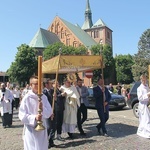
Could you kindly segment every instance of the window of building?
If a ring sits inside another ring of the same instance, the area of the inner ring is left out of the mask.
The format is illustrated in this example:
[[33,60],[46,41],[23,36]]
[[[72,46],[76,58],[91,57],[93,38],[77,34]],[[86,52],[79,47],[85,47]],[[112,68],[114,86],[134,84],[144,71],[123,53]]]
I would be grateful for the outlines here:
[[62,27],[61,32],[61,39],[65,38],[64,37],[64,32]]
[[55,32],[53,31],[54,29],[54,25],[52,24],[51,28],[51,32]]
[[55,27],[55,33],[58,34],[59,28],[59,23],[57,23]]
[[75,40],[73,43],[73,47],[77,47],[77,42]]
[[96,30],[94,32],[94,38],[98,38],[99,36],[99,32],[100,31]]
[[70,39],[66,39],[66,45],[69,46],[70,46]]
[[107,30],[107,38],[110,39],[110,34]]

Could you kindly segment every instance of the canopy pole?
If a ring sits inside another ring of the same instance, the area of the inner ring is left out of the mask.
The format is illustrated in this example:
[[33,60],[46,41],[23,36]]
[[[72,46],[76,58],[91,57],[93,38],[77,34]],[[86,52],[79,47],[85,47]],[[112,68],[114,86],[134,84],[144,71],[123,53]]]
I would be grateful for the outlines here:
[[[103,64],[103,54],[102,56],[103,45],[99,45],[101,46],[100,49],[101,61],[100,66],[101,64],[101,68],[102,74],[101,74],[103,82],[102,88],[105,88],[104,83],[104,77]],[[103,100],[104,110],[104,114],[106,112],[105,103],[105,91],[103,91]]]
[[55,81],[54,92],[52,104],[52,109],[54,114],[54,107],[56,95],[56,93],[57,85],[56,87],[58,79],[58,74],[60,62],[60,58],[62,49],[60,47],[59,49],[59,53],[58,62],[58,66],[57,67]]

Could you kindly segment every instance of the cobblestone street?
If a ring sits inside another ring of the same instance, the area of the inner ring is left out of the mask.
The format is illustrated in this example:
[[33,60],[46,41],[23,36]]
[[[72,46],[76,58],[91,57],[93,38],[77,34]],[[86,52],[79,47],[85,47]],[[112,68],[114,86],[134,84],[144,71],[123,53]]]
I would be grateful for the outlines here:
[[[55,140],[56,141],[54,141],[57,146],[57,148],[50,148],[53,150],[57,149],[58,150],[62,149],[75,150],[128,150],[149,150],[149,143],[150,143],[149,139],[145,139],[137,136],[136,134],[138,123],[138,119],[130,119],[130,114],[129,116],[125,118],[120,116],[120,117],[117,116],[112,113],[114,112],[110,112],[110,118],[106,126],[108,130],[109,137],[98,136],[97,132],[96,125],[99,121],[96,111],[97,110],[89,109],[88,112],[88,120],[84,123],[83,127],[87,135],[86,137],[82,137],[79,133],[77,129],[76,128],[76,132],[74,135],[75,138],[73,140],[69,140],[67,139],[63,142]],[[18,113],[17,111],[14,111],[13,126],[10,128],[3,129],[0,125],[0,150],[23,150],[22,131],[23,126],[17,117]],[[62,137],[67,138],[67,134],[62,134]],[[0,124],[1,124],[1,120],[0,119]],[[126,112],[129,110],[125,110]],[[119,114],[119,110],[117,113]]]

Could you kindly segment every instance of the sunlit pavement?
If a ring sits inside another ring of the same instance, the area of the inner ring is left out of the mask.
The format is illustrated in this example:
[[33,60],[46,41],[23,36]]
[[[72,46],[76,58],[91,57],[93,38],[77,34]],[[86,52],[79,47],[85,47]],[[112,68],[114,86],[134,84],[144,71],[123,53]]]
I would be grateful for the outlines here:
[[[60,150],[60,149],[77,150],[149,150],[149,139],[142,138],[137,136],[136,133],[138,125],[138,119],[133,116],[133,111],[128,108],[123,109],[125,110],[117,111],[110,111],[110,118],[106,126],[108,131],[109,137],[106,137],[98,135],[96,127],[95,127],[99,121],[96,110],[92,109],[88,109],[88,117],[87,121],[83,124],[84,131],[88,134],[85,136],[81,136],[76,128],[76,132],[74,135],[74,139],[72,140],[67,139],[68,135],[66,134],[62,134],[62,137],[66,139],[65,140],[64,142],[56,140],[54,141],[57,146],[56,148],[50,148]],[[0,128],[0,150],[23,150],[22,131],[23,126],[19,120],[17,115],[18,115],[17,111],[14,111],[13,126],[10,128],[3,129],[1,125]],[[1,119],[0,121],[0,126],[1,124]]]

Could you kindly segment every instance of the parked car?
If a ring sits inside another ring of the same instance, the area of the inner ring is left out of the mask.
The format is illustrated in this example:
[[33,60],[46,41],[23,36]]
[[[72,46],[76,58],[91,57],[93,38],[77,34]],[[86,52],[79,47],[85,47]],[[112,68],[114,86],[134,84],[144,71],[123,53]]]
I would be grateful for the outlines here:
[[137,119],[139,116],[138,108],[139,102],[137,95],[137,88],[140,86],[141,82],[135,82],[132,86],[128,94],[127,105],[131,108],[133,109],[133,113]]
[[[109,91],[111,95],[111,99],[109,103],[109,108],[110,110],[117,109],[123,109],[126,105],[125,97],[124,97],[120,95],[115,94],[110,91]],[[89,94],[88,101],[89,99],[89,108],[95,108],[95,100],[93,96],[93,88],[88,88]]]

